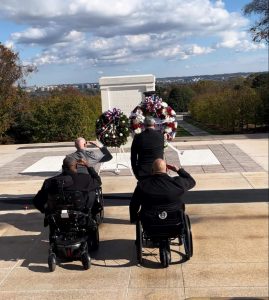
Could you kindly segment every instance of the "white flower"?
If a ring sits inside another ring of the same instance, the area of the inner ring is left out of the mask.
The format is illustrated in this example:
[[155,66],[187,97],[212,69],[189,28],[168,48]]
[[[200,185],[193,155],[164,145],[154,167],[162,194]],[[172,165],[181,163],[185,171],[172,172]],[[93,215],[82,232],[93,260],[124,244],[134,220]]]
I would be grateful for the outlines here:
[[166,102],[162,102],[162,106],[166,108],[167,106],[168,108],[168,104]]
[[114,138],[115,138],[115,135],[111,136]]
[[176,115],[176,113],[172,108],[171,113],[171,115]]
[[175,120],[175,118],[167,116],[163,121],[163,123],[173,123]]
[[128,131],[128,128],[125,128],[126,131]]
[[138,122],[143,122],[145,118],[143,115],[138,115],[136,119],[137,119]]
[[178,124],[177,122],[174,122],[174,127],[177,128]]
[[135,134],[137,134],[141,133],[141,128],[138,128],[134,130]]
[[105,137],[108,137],[108,134],[105,134]]
[[123,136],[123,134],[121,133],[118,135]]
[[136,114],[141,115],[143,115],[143,111],[140,109],[138,109],[136,113]]
[[172,132],[172,128],[168,127],[166,127],[164,131],[167,133],[171,133]]

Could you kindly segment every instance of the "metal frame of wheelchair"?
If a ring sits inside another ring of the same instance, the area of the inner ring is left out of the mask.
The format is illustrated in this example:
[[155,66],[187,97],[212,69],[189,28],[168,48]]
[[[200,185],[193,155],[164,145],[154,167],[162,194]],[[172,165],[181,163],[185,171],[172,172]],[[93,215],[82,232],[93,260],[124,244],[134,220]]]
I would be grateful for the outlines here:
[[[55,270],[57,263],[57,258],[61,258],[69,261],[76,260],[81,260],[84,269],[86,270],[91,267],[91,260],[88,252],[97,250],[99,246],[99,231],[98,226],[103,222],[104,216],[104,202],[101,188],[96,190],[96,199],[97,205],[95,218],[92,217],[90,212],[86,213],[81,211],[74,210],[71,204],[67,205],[63,203],[64,210],[58,209],[53,213],[48,214],[46,217],[50,230],[50,243],[48,259],[48,266],[51,273]],[[66,196],[62,193],[57,195],[59,203],[66,201]],[[82,225],[80,222],[83,218],[86,223]],[[67,231],[63,230],[63,228],[66,221],[66,225]],[[52,236],[51,233],[52,225],[54,229]],[[63,223],[59,227],[59,220]]]
[[159,247],[159,252],[161,265],[165,268],[168,267],[171,262],[171,255],[170,244],[171,240],[178,239],[179,243],[177,244],[184,246],[185,254],[185,261],[189,260],[193,255],[193,244],[190,219],[188,215],[183,212],[180,212],[180,218],[177,223],[173,224],[165,224],[165,219],[167,215],[166,211],[162,210],[158,215],[159,218],[164,221],[163,224],[145,224],[143,225],[140,216],[136,223],[136,250],[138,263],[142,266],[143,260],[143,246],[149,239],[155,245]]

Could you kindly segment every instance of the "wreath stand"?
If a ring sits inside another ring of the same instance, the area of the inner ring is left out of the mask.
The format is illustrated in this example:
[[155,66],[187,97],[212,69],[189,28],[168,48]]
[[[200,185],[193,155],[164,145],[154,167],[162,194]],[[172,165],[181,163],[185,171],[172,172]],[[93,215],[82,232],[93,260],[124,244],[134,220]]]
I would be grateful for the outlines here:
[[[112,172],[113,172],[117,175],[119,175],[120,171],[119,166],[123,166],[130,170],[131,174],[134,175],[130,164],[124,164],[124,163],[120,161],[120,154],[126,154],[126,153],[123,146],[119,146],[121,147],[114,147],[111,149],[115,149],[115,152],[112,153],[115,154],[116,163],[116,167],[115,168]],[[102,162],[98,173],[99,175],[102,170],[102,167],[103,163]],[[110,171],[109,169],[108,171]]]
[[178,154],[183,155],[184,151],[185,150],[179,150],[172,145],[171,143],[167,142],[167,146],[169,147],[178,153]]
[[114,173],[118,175],[120,173],[120,169],[118,168],[120,165],[125,167],[130,170],[131,174],[134,175],[132,169],[130,165],[127,165],[120,162],[119,159],[118,154],[126,154],[124,150],[124,147],[122,146],[118,147],[115,147],[116,163],[116,170],[115,168]]

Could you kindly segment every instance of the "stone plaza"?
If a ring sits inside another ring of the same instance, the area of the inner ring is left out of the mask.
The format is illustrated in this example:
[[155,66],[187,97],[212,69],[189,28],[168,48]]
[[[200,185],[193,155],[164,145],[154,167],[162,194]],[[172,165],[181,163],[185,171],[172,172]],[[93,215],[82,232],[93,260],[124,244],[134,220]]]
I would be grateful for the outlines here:
[[[158,248],[144,248],[144,266],[137,265],[135,246],[135,226],[130,224],[128,206],[136,181],[129,168],[128,161],[131,139],[124,149],[124,155],[118,158],[122,164],[119,173],[115,172],[116,163],[115,159],[116,151],[112,149],[114,160],[101,166],[100,175],[102,179],[105,202],[105,221],[100,227],[100,246],[98,251],[91,253],[92,267],[84,272],[80,261],[62,262],[57,265],[55,272],[50,273],[47,265],[48,249],[48,229],[43,227],[43,216],[32,205],[31,200],[46,178],[60,172],[61,160],[65,155],[74,151],[73,143],[60,143],[17,145],[0,145],[0,167],[0,299],[91,299],[96,298],[107,299],[220,299],[240,297],[258,299],[267,299],[268,293],[268,136],[260,134],[244,136],[208,136],[179,138],[171,144],[178,152],[167,146],[165,153],[166,161],[176,164],[180,160],[184,166],[194,177],[197,183],[196,187],[185,195],[187,210],[191,220],[194,245],[194,256],[187,262],[182,261],[183,248],[172,243],[172,264],[164,270],[159,261]],[[196,159],[190,161],[190,155]]]

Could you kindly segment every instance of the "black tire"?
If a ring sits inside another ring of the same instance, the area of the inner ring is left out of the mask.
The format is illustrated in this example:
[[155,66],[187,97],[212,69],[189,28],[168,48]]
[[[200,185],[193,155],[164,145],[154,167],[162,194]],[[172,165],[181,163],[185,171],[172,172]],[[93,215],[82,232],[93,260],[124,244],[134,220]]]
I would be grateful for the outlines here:
[[142,264],[143,260],[142,255],[142,242],[143,244],[142,237],[142,227],[141,222],[139,219],[136,223],[136,245],[137,259],[139,264]]
[[95,230],[91,231],[89,236],[88,239],[88,251],[93,250],[91,251],[95,251],[98,250],[99,246],[99,231],[98,226]]
[[83,252],[81,255],[81,259],[84,270],[88,270],[91,266],[91,260],[87,252]]
[[99,225],[103,223],[104,217],[104,208],[102,208],[100,212],[96,214],[95,219],[97,224]]
[[100,212],[98,214],[98,224],[99,224],[103,223],[104,217],[104,200],[103,196],[102,189],[100,188],[98,193],[99,201],[98,200],[100,207]]
[[170,265],[171,262],[171,253],[170,246],[170,242],[168,242],[167,245],[167,249],[168,261]]
[[183,221],[184,230],[183,237],[183,242],[185,251],[186,259],[189,260],[193,255],[193,242],[192,238],[191,225],[188,215],[184,214],[183,217],[184,218]]
[[56,255],[53,253],[51,253],[48,257],[48,264],[50,272],[51,272],[55,271],[56,265]]
[[104,217],[104,207],[103,207],[100,213],[100,223],[99,224],[103,223]]
[[171,259],[171,255],[170,250],[165,243],[160,243],[160,249],[159,247],[160,256],[160,260],[163,267],[166,268],[169,266]]

